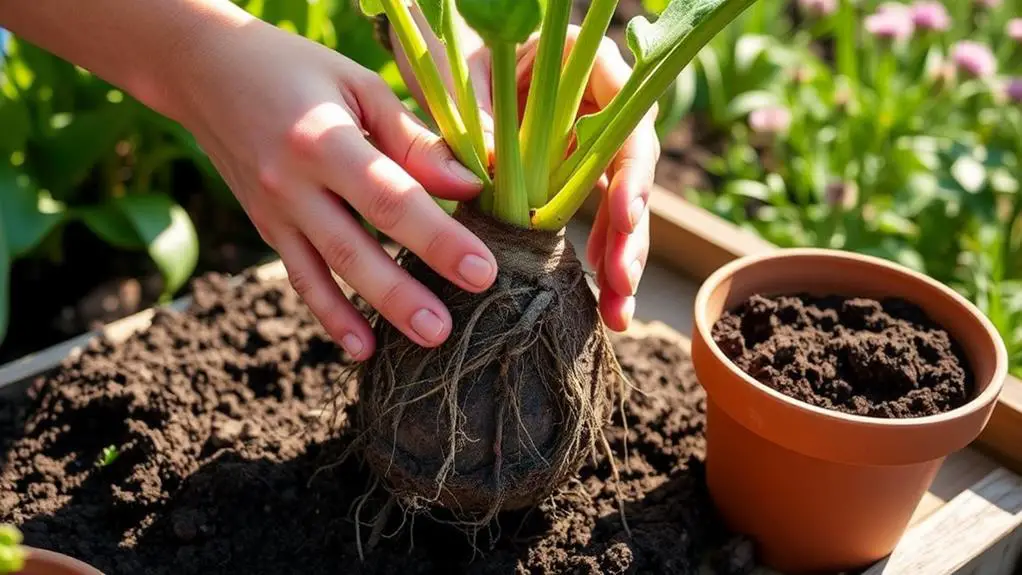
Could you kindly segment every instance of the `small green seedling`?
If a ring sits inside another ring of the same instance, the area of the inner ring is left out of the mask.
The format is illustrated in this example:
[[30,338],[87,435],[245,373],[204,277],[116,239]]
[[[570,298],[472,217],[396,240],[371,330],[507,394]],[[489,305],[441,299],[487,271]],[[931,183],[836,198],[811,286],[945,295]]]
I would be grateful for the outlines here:
[[116,461],[120,454],[118,447],[111,445],[104,448],[101,453],[96,462],[96,467],[101,468],[107,467]]
[[21,545],[23,538],[21,533],[16,526],[6,524],[0,524],[0,575],[6,575],[20,572],[24,568],[26,557],[26,553],[24,549]]

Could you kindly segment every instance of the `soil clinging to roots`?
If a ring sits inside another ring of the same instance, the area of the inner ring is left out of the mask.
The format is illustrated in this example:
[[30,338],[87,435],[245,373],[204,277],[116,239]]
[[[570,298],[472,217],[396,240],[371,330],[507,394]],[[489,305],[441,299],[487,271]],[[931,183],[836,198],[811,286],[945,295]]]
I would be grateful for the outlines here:
[[607,445],[602,430],[609,420],[615,397],[622,397],[624,382],[582,265],[564,234],[520,230],[462,208],[454,216],[488,245],[498,261],[499,275],[493,287],[481,294],[468,293],[441,277],[413,254],[399,254],[401,265],[446,303],[454,320],[453,332],[443,345],[434,349],[421,348],[383,319],[376,319],[377,353],[364,365],[359,380],[361,398],[358,411],[365,460],[404,512],[444,510],[452,523],[475,529],[489,522],[498,511],[532,506],[548,496]]

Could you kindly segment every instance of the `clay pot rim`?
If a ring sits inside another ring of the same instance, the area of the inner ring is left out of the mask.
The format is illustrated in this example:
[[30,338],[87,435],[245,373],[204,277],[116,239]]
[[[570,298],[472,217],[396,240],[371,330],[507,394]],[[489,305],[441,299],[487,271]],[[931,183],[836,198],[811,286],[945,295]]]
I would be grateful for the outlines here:
[[28,563],[39,563],[49,567],[57,567],[66,572],[76,573],[80,575],[104,575],[101,571],[85,562],[70,556],[54,551],[25,545],[23,547],[27,553],[27,561],[26,567],[29,567]]
[[[745,383],[773,400],[797,409],[815,414],[830,420],[874,427],[908,429],[926,427],[964,417],[982,410],[999,396],[1008,372],[1008,358],[1006,346],[992,322],[971,302],[959,293],[926,275],[878,257],[840,250],[821,248],[778,248],[768,253],[741,257],[720,267],[703,282],[696,294],[694,316],[695,328],[716,360]],[[949,299],[967,311],[969,316],[981,326],[995,346],[996,364],[991,384],[965,404],[944,413],[905,419],[881,418],[851,414],[812,405],[788,396],[760,382],[733,363],[719,347],[711,335],[712,325],[706,316],[709,299],[719,286],[745,268],[775,260],[790,260],[804,257],[825,258],[880,267],[926,285],[941,292]]]

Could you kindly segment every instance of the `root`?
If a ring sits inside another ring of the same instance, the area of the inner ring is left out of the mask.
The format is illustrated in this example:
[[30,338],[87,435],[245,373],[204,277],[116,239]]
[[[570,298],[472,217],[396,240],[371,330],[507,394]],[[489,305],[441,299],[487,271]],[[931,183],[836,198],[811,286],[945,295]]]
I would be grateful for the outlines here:
[[[407,250],[398,255],[398,263],[440,297],[456,322],[452,334],[439,348],[420,348],[374,312],[369,315],[377,337],[377,351],[367,363],[358,366],[359,398],[355,413],[359,432],[338,462],[315,471],[329,470],[357,452],[371,469],[373,478],[369,491],[358,500],[354,510],[360,558],[363,554],[361,526],[372,525],[367,548],[378,545],[395,504],[403,510],[403,524],[421,514],[465,532],[475,550],[483,528],[491,540],[501,536],[493,520],[502,509],[524,508],[539,503],[572,478],[587,458],[596,463],[601,453],[609,459],[615,483],[620,483],[619,470],[604,432],[617,398],[623,424],[627,425],[623,408],[631,384],[617,363],[582,266],[563,238],[542,237],[536,232],[504,237],[492,230],[469,225],[495,252],[501,271],[493,288],[479,295],[454,288]],[[388,498],[381,512],[368,524],[360,516],[381,486]],[[623,498],[618,484],[618,501],[626,533]]]

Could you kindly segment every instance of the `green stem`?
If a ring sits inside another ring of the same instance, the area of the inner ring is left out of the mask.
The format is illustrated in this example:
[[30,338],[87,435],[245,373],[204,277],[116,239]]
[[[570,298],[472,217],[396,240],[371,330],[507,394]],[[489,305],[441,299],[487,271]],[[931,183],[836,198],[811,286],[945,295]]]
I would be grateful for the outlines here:
[[450,63],[458,109],[463,114],[466,127],[477,155],[486,163],[488,153],[485,142],[479,108],[473,84],[468,71],[468,65],[460,44],[460,31],[457,20],[459,16],[454,5],[454,0],[444,0],[442,25],[447,58]]
[[725,0],[696,27],[677,44],[655,67],[635,93],[627,98],[627,102],[619,106],[619,112],[614,114],[606,129],[602,131],[577,170],[549,203],[535,211],[532,218],[533,227],[546,230],[558,230],[564,227],[581,206],[624,142],[656,101],[668,88],[681,71],[709,41],[756,0]]
[[599,47],[618,5],[618,0],[593,0],[589,7],[574,45],[565,64],[560,78],[555,116],[552,125],[553,142],[549,150],[551,165],[558,166],[564,158],[564,154],[567,150],[572,128],[583,98]]
[[563,0],[551,2],[548,6],[542,26],[520,137],[530,207],[535,208],[542,206],[548,199],[548,191],[550,160],[550,142],[557,101],[561,66],[566,35],[573,3]]
[[491,51],[496,143],[496,187],[494,193],[493,215],[498,219],[510,224],[525,228],[529,228],[529,215],[528,192],[526,187],[524,169],[519,147],[518,131],[518,115],[515,44],[507,42],[494,42],[490,47]]
[[431,112],[437,123],[444,138],[451,148],[456,157],[486,185],[490,184],[489,174],[482,160],[477,154],[465,125],[444,85],[439,71],[425,41],[413,18],[409,9],[402,0],[382,0],[383,7],[413,70],[414,75],[421,87]]
[[[594,128],[593,133],[602,133],[624,109],[630,99],[638,90],[650,70],[649,66],[637,65],[619,93],[604,110],[600,112],[602,121],[600,125]],[[551,179],[551,190],[556,191],[561,189],[578,169],[583,161],[590,153],[596,142],[596,138],[584,141],[580,140],[576,142],[576,148],[555,170]]]

